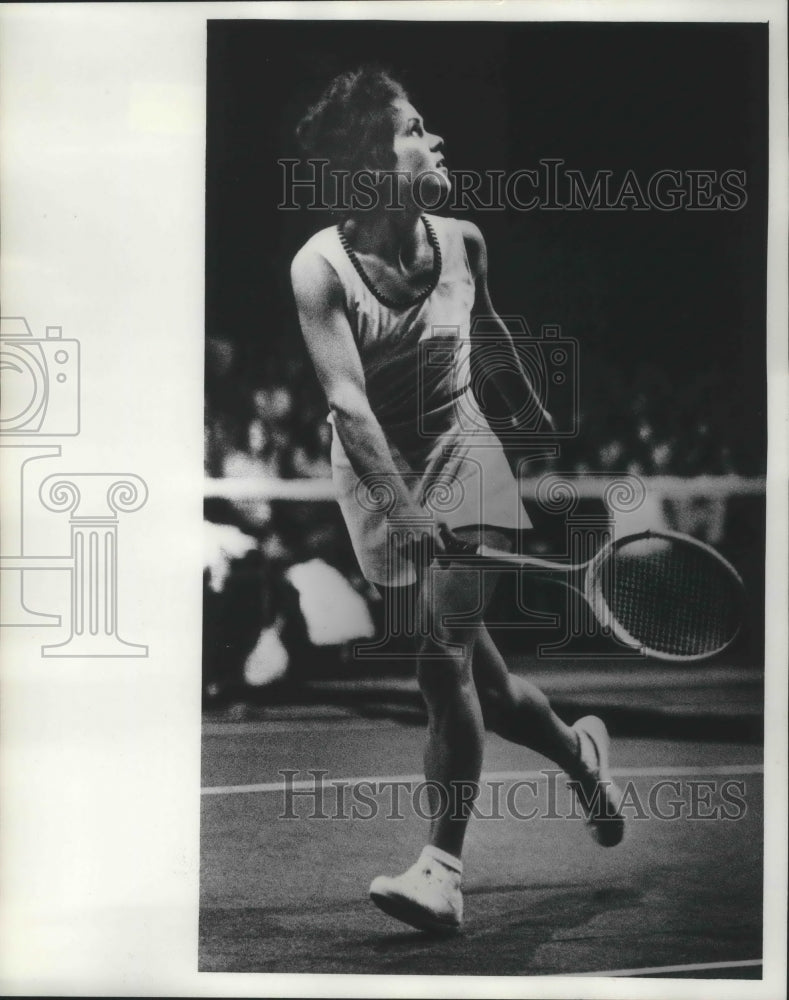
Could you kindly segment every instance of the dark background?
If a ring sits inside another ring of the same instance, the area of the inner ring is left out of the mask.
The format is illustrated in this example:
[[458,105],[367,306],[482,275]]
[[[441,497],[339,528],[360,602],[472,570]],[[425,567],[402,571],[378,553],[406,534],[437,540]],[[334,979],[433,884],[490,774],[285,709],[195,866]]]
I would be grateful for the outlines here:
[[430,129],[444,136],[450,168],[512,170],[537,167],[540,158],[559,157],[590,180],[597,169],[611,169],[618,181],[632,168],[643,185],[659,169],[745,170],[748,201],[738,211],[519,211],[469,213],[484,231],[489,247],[492,297],[500,313],[522,313],[534,332],[544,323],[560,323],[565,334],[579,339],[582,412],[605,392],[610,406],[596,418],[614,426],[628,419],[627,389],[635,383],[675,398],[678,423],[704,421],[735,456],[736,472],[763,473],[765,460],[765,353],[767,126],[767,29],[755,24],[498,23],[215,21],[208,24],[206,334],[236,342],[244,370],[259,381],[277,378],[284,359],[304,356],[288,281],[289,263],[300,244],[332,218],[314,211],[278,212],[282,182],[278,158],[300,156],[293,135],[297,121],[335,73],[372,60],[402,79]]
[[[501,314],[522,314],[535,334],[547,322],[579,341],[580,436],[562,444],[562,468],[605,470],[604,457],[612,441],[622,446],[615,470],[692,476],[723,473],[764,474],[766,463],[766,231],[768,74],[766,24],[495,23],[239,21],[208,22],[206,205],[206,336],[233,344],[233,366],[218,382],[209,359],[206,396],[213,411],[234,411],[242,435],[250,414],[248,402],[258,386],[286,385],[302,432],[323,420],[326,408],[303,346],[290,289],[289,262],[313,232],[336,221],[328,212],[279,210],[283,175],[278,159],[301,157],[294,135],[296,123],[334,75],[367,61],[382,65],[403,82],[430,129],[444,137],[449,168],[506,171],[538,167],[540,159],[559,158],[590,182],[598,169],[614,172],[614,191],[630,169],[644,186],[657,170],[745,171],[747,203],[737,211],[468,211],[487,237],[492,299]],[[750,597],[749,628],[738,650],[743,661],[761,663],[764,574],[764,495],[728,499],[725,536],[714,543],[742,572]],[[351,574],[353,561],[337,511],[316,505],[278,504],[274,519],[292,547],[310,547],[307,526],[321,518],[333,519],[337,564]],[[552,533],[544,512],[528,509],[541,538]],[[671,456],[661,468],[653,458],[662,442]]]

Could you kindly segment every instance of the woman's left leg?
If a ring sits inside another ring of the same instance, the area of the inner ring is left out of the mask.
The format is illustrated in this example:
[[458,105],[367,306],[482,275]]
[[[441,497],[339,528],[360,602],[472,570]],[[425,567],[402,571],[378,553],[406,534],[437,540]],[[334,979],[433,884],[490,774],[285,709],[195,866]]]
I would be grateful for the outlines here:
[[486,627],[481,625],[474,647],[473,672],[486,727],[509,741],[537,751],[566,771],[572,771],[578,760],[578,737],[576,732],[562,721],[553,710],[547,697],[538,687],[525,678],[511,674],[502,655],[493,641]]

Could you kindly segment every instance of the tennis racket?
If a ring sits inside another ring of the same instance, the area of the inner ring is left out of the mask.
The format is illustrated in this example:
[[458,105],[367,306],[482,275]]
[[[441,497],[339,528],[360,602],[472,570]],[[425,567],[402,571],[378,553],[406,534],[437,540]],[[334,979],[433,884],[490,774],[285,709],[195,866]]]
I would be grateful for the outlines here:
[[570,565],[465,542],[447,530],[441,532],[445,561],[479,566],[481,562],[520,567],[563,583],[582,596],[599,622],[622,642],[641,654],[672,661],[705,660],[730,646],[739,633],[743,619],[745,590],[738,572],[710,546],[682,533],[649,531],[628,535],[604,544],[594,557],[582,564]]

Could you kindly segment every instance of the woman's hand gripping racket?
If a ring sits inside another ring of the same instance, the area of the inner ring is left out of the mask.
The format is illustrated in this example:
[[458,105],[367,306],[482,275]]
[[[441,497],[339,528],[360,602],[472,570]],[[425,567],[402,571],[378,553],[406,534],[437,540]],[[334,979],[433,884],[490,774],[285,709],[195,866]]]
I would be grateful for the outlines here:
[[507,552],[487,546],[464,542],[448,531],[442,532],[443,560],[480,565],[481,560],[505,566],[515,565],[563,583],[581,595],[600,623],[618,639],[639,652],[662,660],[681,661],[702,660],[726,649],[739,634],[743,617],[744,585],[737,571],[709,545],[679,533],[646,531],[606,543],[589,562],[572,565]]

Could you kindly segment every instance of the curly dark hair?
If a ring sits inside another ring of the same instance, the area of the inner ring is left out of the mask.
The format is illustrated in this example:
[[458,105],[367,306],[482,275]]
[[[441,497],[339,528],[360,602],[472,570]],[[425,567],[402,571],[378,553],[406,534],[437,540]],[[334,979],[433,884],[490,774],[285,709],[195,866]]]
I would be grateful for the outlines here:
[[393,146],[395,121],[391,103],[397,99],[407,99],[405,88],[384,70],[375,66],[364,66],[359,69],[341,74],[334,78],[317,101],[309,110],[297,127],[296,134],[306,154],[312,158],[329,160],[329,169],[353,172],[361,170],[392,170],[395,164]]

